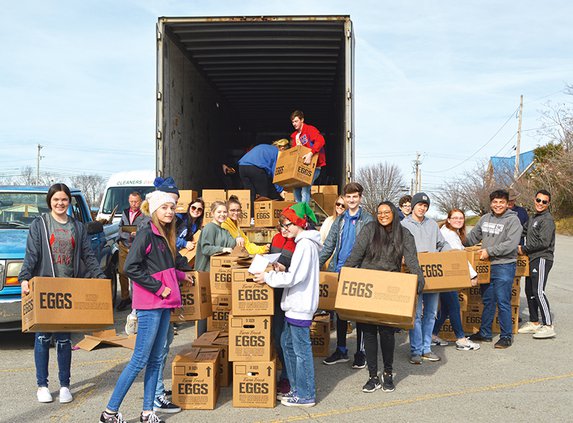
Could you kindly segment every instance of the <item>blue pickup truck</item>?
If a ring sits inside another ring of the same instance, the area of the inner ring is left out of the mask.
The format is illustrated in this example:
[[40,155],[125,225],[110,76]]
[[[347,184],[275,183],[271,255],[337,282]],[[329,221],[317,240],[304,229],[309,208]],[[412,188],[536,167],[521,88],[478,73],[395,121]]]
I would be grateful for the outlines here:
[[[21,289],[17,278],[23,262],[29,226],[36,217],[49,211],[46,201],[46,197],[49,187],[45,186],[0,186],[0,331],[15,330],[21,328]],[[117,290],[117,278],[118,252],[117,248],[118,224],[105,225],[93,220],[87,203],[83,195],[79,190],[71,188],[72,199],[68,213],[85,224],[88,233],[91,239],[91,245],[103,271],[112,281],[111,286],[114,303]]]

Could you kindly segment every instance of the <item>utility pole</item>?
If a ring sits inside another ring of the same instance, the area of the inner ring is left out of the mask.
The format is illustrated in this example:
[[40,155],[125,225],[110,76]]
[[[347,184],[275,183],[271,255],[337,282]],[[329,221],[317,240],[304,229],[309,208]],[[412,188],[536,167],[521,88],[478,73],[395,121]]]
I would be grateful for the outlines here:
[[40,160],[45,156],[41,156],[41,149],[44,147],[39,144],[37,146],[37,157],[36,176],[36,185],[39,185],[40,181]]
[[416,193],[421,191],[421,166],[420,153],[416,152],[416,158],[413,163],[415,177],[414,179],[413,190],[412,195]]
[[519,176],[520,149],[521,133],[522,122],[523,102],[523,94],[520,97],[520,102],[518,120],[518,128],[517,132],[516,151],[515,162],[514,177],[515,182]]

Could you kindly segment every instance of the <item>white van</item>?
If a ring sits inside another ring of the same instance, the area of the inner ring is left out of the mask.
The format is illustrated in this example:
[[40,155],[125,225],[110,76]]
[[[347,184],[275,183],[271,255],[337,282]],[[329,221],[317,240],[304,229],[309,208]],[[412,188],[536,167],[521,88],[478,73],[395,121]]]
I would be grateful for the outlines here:
[[128,197],[131,192],[136,191],[140,193],[144,199],[146,194],[155,190],[153,183],[156,176],[155,171],[149,170],[143,170],[139,171],[127,171],[114,174],[108,180],[96,219],[109,219],[112,212],[116,207],[115,215],[112,222],[119,222],[124,209],[129,207]]

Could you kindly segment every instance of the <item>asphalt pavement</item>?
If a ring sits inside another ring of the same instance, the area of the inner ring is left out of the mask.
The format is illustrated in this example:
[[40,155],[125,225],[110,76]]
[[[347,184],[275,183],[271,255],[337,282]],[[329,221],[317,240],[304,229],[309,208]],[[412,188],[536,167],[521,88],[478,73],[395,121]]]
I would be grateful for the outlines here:
[[[396,390],[389,394],[380,390],[367,395],[360,390],[368,377],[368,370],[352,370],[350,362],[326,367],[318,357],[315,364],[318,403],[315,407],[306,409],[287,408],[279,404],[273,409],[233,409],[231,388],[222,388],[216,409],[211,411],[183,411],[177,414],[163,416],[167,423],[195,421],[210,422],[293,422],[298,421],[331,422],[387,421],[396,422],[432,421],[447,422],[469,421],[474,422],[506,421],[517,422],[573,422],[573,364],[570,347],[573,343],[573,284],[569,264],[573,263],[573,237],[558,236],[555,263],[549,277],[547,293],[555,319],[556,339],[536,340],[529,335],[516,335],[514,345],[506,350],[495,350],[492,343],[484,343],[479,351],[457,351],[453,345],[433,349],[443,360],[435,363],[424,362],[421,366],[410,365],[407,334],[398,334],[394,365]],[[37,403],[33,351],[33,335],[16,332],[0,333],[0,422],[97,422],[108,401],[118,377],[131,355],[131,350],[117,347],[106,347],[87,352],[79,350],[73,352],[71,389],[76,399],[69,404],[51,403]],[[129,422],[138,422],[142,404],[143,380],[141,374],[127,395],[120,410]],[[194,327],[190,325],[181,328],[172,345],[170,358],[189,346],[194,337]],[[52,348],[50,366],[51,392],[58,393],[56,353]],[[529,319],[522,287],[520,315],[524,322]],[[117,328],[121,331],[127,312],[116,313]],[[349,352],[355,352],[355,333],[349,337]],[[166,370],[166,384],[170,387],[170,372]],[[77,334],[72,337],[75,343],[84,336]],[[330,345],[335,345],[335,335],[333,331]]]

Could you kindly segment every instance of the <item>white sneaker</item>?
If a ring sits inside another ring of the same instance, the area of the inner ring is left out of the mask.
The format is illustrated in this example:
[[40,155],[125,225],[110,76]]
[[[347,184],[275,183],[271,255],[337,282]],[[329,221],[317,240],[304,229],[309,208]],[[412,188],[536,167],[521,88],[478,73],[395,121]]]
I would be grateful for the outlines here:
[[135,335],[137,332],[137,316],[135,308],[129,315],[128,315],[126,320],[125,331],[127,335]]
[[554,330],[553,325],[543,325],[533,334],[533,338],[538,339],[543,339],[552,338],[556,336],[556,332]]
[[60,389],[59,398],[59,402],[62,403],[68,403],[73,401],[73,397],[68,387],[61,387]]
[[39,387],[37,391],[37,398],[40,403],[49,403],[53,401],[53,398],[48,388],[49,387]]
[[528,322],[521,326],[523,327],[518,329],[518,333],[521,334],[533,334],[537,332],[541,327],[541,325],[540,324],[536,324],[532,322]]
[[463,338],[456,341],[456,349],[462,351],[479,350],[480,348],[480,344],[474,342],[466,338]]

